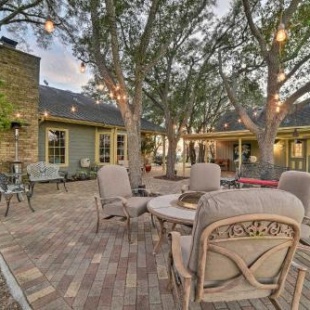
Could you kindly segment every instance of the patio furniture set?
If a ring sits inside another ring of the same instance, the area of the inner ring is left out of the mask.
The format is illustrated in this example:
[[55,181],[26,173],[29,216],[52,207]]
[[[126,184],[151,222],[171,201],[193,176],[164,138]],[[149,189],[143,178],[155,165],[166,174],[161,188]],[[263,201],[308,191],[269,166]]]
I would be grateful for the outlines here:
[[[100,220],[110,220],[114,216],[126,221],[128,232],[128,240],[131,241],[130,220],[148,211],[159,222],[159,239],[154,248],[154,254],[156,254],[166,234],[165,222],[173,224],[172,231],[169,235],[171,239],[171,248],[169,256],[169,269],[170,285],[176,295],[181,309],[188,309],[190,300],[212,302],[237,300],[268,297],[277,309],[282,309],[277,299],[281,294],[289,269],[293,266],[298,269],[298,274],[291,309],[297,310],[307,269],[293,262],[294,255],[297,249],[310,250],[299,242],[306,243],[309,238],[310,230],[305,222],[305,208],[307,216],[310,203],[310,174],[302,172],[292,171],[283,172],[276,188],[252,188],[233,190],[221,190],[221,169],[217,164],[197,164],[192,167],[188,186],[182,188],[183,194],[164,195],[156,197],[134,197],[130,188],[129,179],[125,168],[117,166],[107,166],[100,169],[98,174],[99,196],[95,197],[98,217],[97,228],[98,233]],[[199,201],[195,203],[184,203],[179,197],[186,194],[194,194],[202,191]],[[177,224],[193,226],[191,235],[182,236],[173,229]],[[102,210],[104,218],[100,219]]]
[[[155,255],[166,236],[166,223],[172,223],[172,231],[168,235],[170,239],[169,270],[170,287],[178,297],[179,306],[183,309],[188,309],[190,300],[201,302],[229,301],[247,299],[268,297],[277,309],[282,309],[277,299],[281,294],[290,267],[297,268],[298,274],[291,309],[297,310],[307,269],[294,263],[294,255],[297,249],[310,251],[310,173],[285,170],[280,176],[275,189],[275,184],[269,185],[274,188],[220,189],[224,185],[238,187],[239,178],[221,178],[221,168],[215,163],[200,163],[192,166],[188,187],[181,187],[182,194],[165,195],[161,196],[157,193],[151,193],[146,188],[131,189],[128,174],[126,168],[118,165],[102,166],[97,175],[99,194],[95,196],[97,216],[96,232],[99,232],[100,222],[118,219],[127,226],[128,239],[131,243],[131,220],[147,212],[159,222],[159,238],[153,250]],[[26,190],[23,184],[14,184],[16,191],[8,192],[4,178],[0,178],[0,188],[7,200],[6,216],[8,214],[10,197],[16,193],[19,185],[27,196],[30,209],[34,211],[29,203],[36,182],[54,181],[58,185],[61,181],[66,189],[65,180],[52,165],[35,164],[29,167],[29,186]],[[177,224],[191,226],[191,234],[182,236],[173,229]],[[186,201],[187,195],[191,200]],[[193,197],[198,199],[192,201]]]
[[59,166],[47,163],[41,161],[36,163],[30,164],[27,167],[27,172],[28,180],[26,185],[22,180],[23,174],[21,173],[12,173],[8,174],[0,173],[0,201],[3,194],[6,201],[6,206],[5,216],[7,216],[9,211],[11,199],[15,194],[19,202],[23,199],[23,195],[27,196],[28,206],[33,213],[35,211],[31,204],[31,198],[34,191],[34,187],[36,183],[49,182],[55,182],[59,190],[59,183],[63,183],[65,189],[67,192],[66,183],[66,174],[61,175],[59,171]]

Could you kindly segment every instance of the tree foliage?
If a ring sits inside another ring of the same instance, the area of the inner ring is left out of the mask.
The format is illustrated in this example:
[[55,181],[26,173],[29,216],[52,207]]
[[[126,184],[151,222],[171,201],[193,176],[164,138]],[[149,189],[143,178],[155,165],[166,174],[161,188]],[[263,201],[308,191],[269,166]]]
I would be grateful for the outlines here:
[[[293,105],[299,102],[299,106],[310,103],[309,93],[310,89],[310,81],[305,77],[310,68],[310,56],[308,52],[310,41],[309,17],[310,5],[309,1],[295,0],[258,1],[246,0],[235,0],[231,11],[222,25],[218,30],[218,35],[224,35],[225,39],[222,43],[219,58],[220,72],[230,101],[235,108],[245,126],[256,135],[259,144],[261,160],[273,163],[273,145],[279,126],[287,114],[294,110]],[[234,87],[234,83],[241,80],[243,76],[260,87],[263,91],[264,97],[264,121],[259,124],[249,117],[246,109],[246,105],[239,88]],[[275,34],[280,24],[283,24],[288,32],[289,37],[286,42],[277,42]],[[283,80],[279,80],[278,76],[282,69],[287,76]]]

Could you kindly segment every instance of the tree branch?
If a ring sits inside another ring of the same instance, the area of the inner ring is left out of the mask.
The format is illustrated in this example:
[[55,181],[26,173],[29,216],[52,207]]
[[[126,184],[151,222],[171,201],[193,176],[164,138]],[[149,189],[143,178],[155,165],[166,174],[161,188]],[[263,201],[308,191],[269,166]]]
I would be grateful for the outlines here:
[[237,99],[235,94],[233,90],[230,86],[227,78],[223,71],[222,62],[221,52],[219,52],[218,55],[219,66],[219,70],[220,76],[221,76],[229,99],[232,104],[236,110],[236,111],[239,115],[245,127],[252,131],[254,133],[258,134],[260,130],[260,129],[251,119],[247,113],[245,108],[237,102]]
[[267,58],[268,53],[267,49],[267,45],[262,35],[254,23],[251,13],[249,1],[247,0],[242,0],[245,14],[251,31],[254,36],[258,42],[261,50],[261,52],[264,58]]

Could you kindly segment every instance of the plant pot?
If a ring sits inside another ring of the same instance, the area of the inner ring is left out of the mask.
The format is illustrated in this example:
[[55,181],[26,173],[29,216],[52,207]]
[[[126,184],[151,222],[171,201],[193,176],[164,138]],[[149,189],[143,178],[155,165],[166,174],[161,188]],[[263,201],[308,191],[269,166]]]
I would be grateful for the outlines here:
[[151,165],[145,165],[145,170],[146,172],[150,172],[151,170]]

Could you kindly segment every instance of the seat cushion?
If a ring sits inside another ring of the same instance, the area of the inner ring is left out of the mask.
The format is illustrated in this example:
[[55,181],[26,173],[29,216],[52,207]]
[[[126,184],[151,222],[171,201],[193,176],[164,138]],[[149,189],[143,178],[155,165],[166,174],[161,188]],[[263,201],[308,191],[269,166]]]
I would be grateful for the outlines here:
[[[146,212],[147,212],[147,204],[150,199],[152,199],[152,197],[134,197],[134,196],[127,199],[128,206],[128,210],[130,217],[137,217],[141,215]],[[115,203],[104,204],[104,214],[106,215],[110,215],[125,216],[123,209],[123,206],[120,200],[119,200]]]
[[303,243],[310,245],[310,226],[305,224],[302,224],[301,227],[301,238],[300,238]]
[[190,174],[189,189],[189,190],[196,191],[212,191],[219,190],[220,188],[220,182],[221,170],[219,165],[212,163],[197,163],[192,166]]

